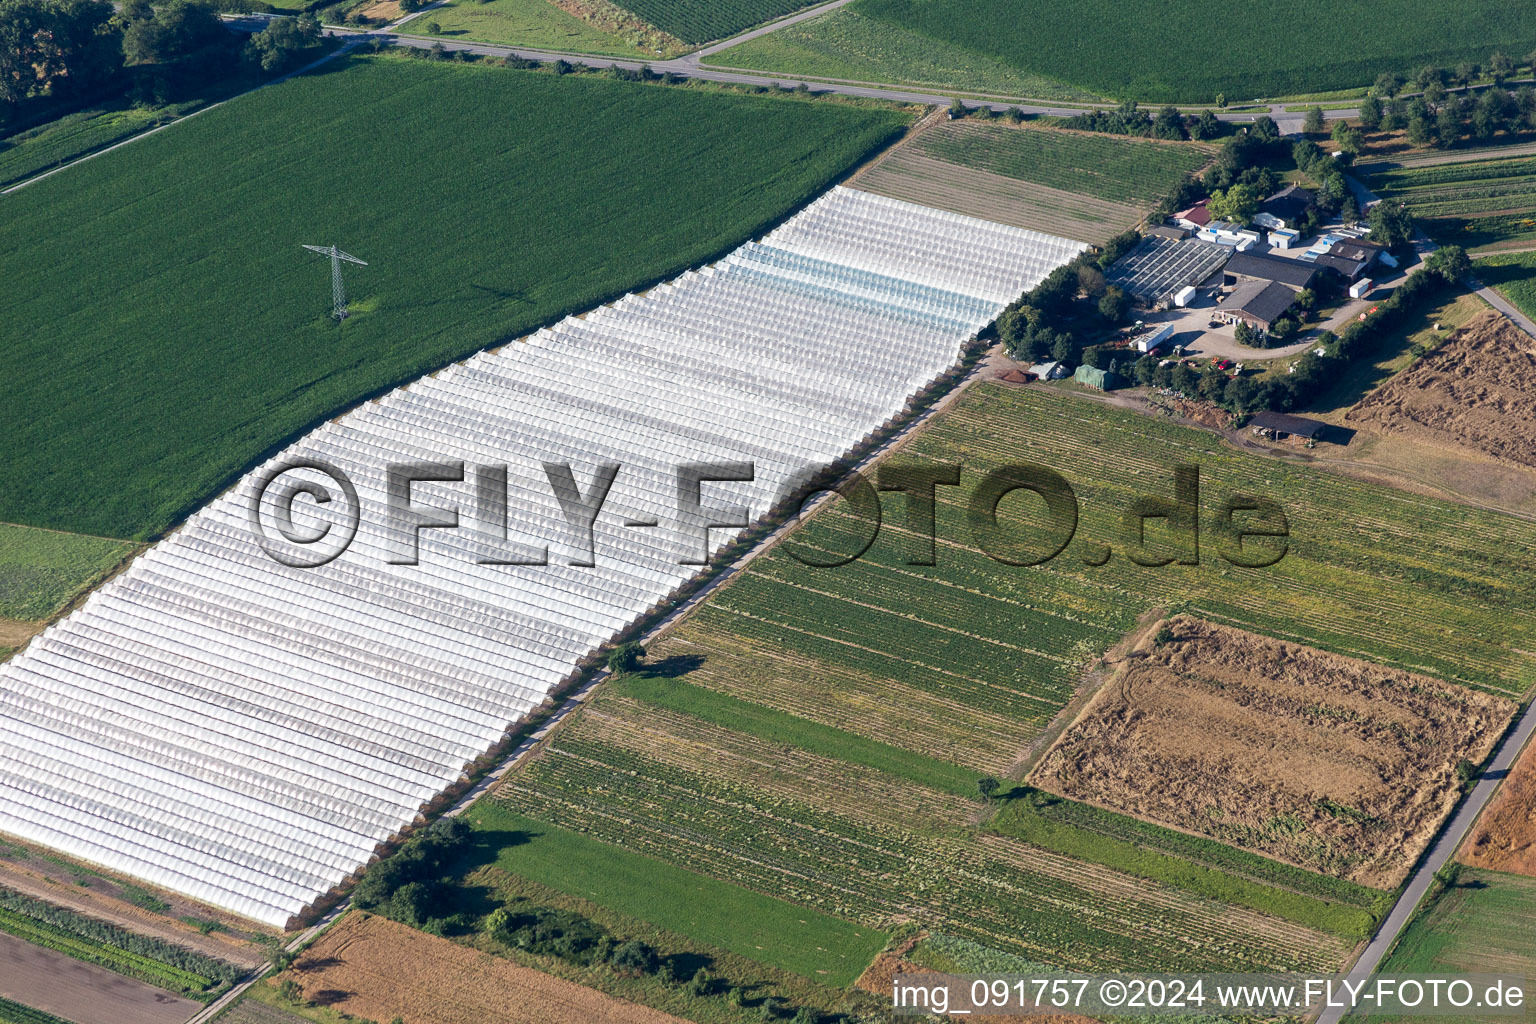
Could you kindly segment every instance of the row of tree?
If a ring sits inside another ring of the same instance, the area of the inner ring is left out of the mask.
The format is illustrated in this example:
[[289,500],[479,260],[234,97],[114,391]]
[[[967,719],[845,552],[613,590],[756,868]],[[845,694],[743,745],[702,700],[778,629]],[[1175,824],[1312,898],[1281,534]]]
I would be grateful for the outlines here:
[[1094,110],[1067,118],[1063,122],[1065,127],[1079,130],[1162,139],[1171,141],[1200,140],[1213,140],[1224,134],[1228,129],[1210,110],[1203,110],[1197,115],[1185,115],[1177,107],[1170,105],[1162,108],[1154,115],[1143,109],[1134,101],[1126,101],[1117,108]]
[[[1409,77],[1395,72],[1382,72],[1371,88],[1372,96],[1396,97],[1410,85],[1427,94],[1437,88],[1443,90],[1448,86],[1464,88],[1485,78],[1489,79],[1496,85],[1502,85],[1521,71],[1522,65],[1506,53],[1495,52],[1485,67],[1474,62],[1462,62],[1451,68],[1444,68],[1433,65],[1422,66]],[[1524,58],[1523,69],[1536,76],[1536,50]]]

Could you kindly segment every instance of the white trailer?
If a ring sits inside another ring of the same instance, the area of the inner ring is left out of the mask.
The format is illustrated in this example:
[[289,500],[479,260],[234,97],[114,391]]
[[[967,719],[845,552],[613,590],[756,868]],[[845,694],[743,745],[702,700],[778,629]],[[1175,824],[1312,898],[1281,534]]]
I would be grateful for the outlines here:
[[1188,285],[1178,290],[1173,297],[1173,303],[1175,307],[1182,308],[1186,308],[1195,298],[1198,292],[1196,287],[1192,285]]

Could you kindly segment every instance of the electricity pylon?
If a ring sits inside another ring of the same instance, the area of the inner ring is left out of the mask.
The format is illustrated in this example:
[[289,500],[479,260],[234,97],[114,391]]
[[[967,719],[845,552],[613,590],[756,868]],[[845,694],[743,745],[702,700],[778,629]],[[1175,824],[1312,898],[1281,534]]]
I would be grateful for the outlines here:
[[334,245],[324,247],[304,244],[303,248],[330,258],[332,271],[333,301],[332,317],[339,322],[348,316],[345,293],[342,278],[341,264],[343,260],[366,267],[367,263],[340,250]]

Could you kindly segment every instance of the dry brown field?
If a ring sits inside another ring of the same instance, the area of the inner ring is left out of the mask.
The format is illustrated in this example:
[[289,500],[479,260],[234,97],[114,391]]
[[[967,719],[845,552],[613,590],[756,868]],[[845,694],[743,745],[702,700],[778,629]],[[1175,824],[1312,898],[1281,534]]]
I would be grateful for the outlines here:
[[1461,851],[1461,860],[1472,866],[1536,877],[1536,742],[1531,742],[1511,770],[1510,774],[1482,814],[1472,835]]

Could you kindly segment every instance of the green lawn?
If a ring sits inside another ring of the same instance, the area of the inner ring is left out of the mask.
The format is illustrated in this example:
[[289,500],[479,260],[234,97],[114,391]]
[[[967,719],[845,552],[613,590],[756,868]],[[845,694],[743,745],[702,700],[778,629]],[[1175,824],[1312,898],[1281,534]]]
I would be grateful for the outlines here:
[[[352,57],[256,93],[8,197],[0,227],[0,337],[9,359],[0,388],[0,519],[110,536],[150,537],[166,529],[267,453],[366,396],[724,253],[800,206],[909,122],[901,111],[788,96],[763,97],[394,57]],[[339,325],[329,319],[329,269],[300,244],[337,244],[371,264],[349,268],[347,280],[356,315]]]
[[888,941],[888,935],[668,864],[516,813],[496,800],[482,800],[464,815],[480,833],[480,860],[559,891],[590,900],[684,936],[835,986],[851,985]]
[[435,21],[440,27],[439,36],[567,52],[630,57],[655,57],[658,40],[646,38],[651,34],[641,30],[609,31],[576,17],[546,0],[456,0],[409,22],[404,30],[412,33],[429,34],[427,26]]
[[914,143],[928,155],[942,160],[1041,185],[1115,202],[1149,206],[1171,192],[1184,174],[1195,172],[1211,160],[1212,152],[1205,147],[1033,128],[1014,128],[970,122],[923,133]]
[[1536,250],[1521,253],[1503,254],[1479,258],[1474,265],[1477,275],[1485,284],[1495,288],[1528,316],[1536,318]]
[[80,592],[94,585],[131,553],[133,546],[120,541],[5,524],[0,524],[0,618],[27,620],[43,619],[58,611]]
[[[903,81],[926,69],[921,41],[932,40],[977,62],[999,63],[1015,71],[1101,95],[1155,102],[1212,102],[1220,92],[1233,101],[1367,86],[1384,70],[1408,73],[1425,64],[1452,65],[1462,61],[1485,62],[1496,49],[1523,56],[1536,46],[1536,23],[1522,5],[1500,0],[1464,0],[1450,19],[1435,0],[1253,0],[1236,8],[1219,0],[1184,0],[1159,4],[1096,0],[1068,5],[1050,0],[857,0],[839,21],[817,19],[794,43],[827,65],[841,60],[885,69],[882,80]],[[876,21],[902,33],[903,44],[876,51],[850,46],[849,16]],[[790,53],[791,62],[771,70],[819,73]],[[973,77],[945,83],[957,88],[978,88]],[[720,63],[742,63],[732,53],[720,56]],[[1255,61],[1252,46],[1262,46],[1264,59]]]
[[[1427,907],[1423,906],[1381,966],[1382,975],[1425,974],[1452,977],[1471,972],[1536,978],[1536,879],[1497,872],[1462,868],[1455,883],[1438,894]],[[1529,1004],[1530,984],[1526,985],[1526,1010],[1513,1016],[1488,1013],[1448,1017],[1371,1016],[1365,1019],[1375,1021],[1392,1020],[1514,1022],[1536,1020],[1536,1005]]]
[[1090,101],[1100,98],[1091,92],[1011,66],[1000,59],[867,16],[855,6],[843,8],[734,46],[705,60],[710,64],[773,72],[793,73],[813,78],[842,79],[945,89],[1014,97],[1048,98],[1064,101]]
[[616,678],[611,688],[626,696],[675,711],[679,711],[729,729],[867,767],[963,797],[978,797],[978,773],[937,758],[923,755],[678,680],[641,676]]

